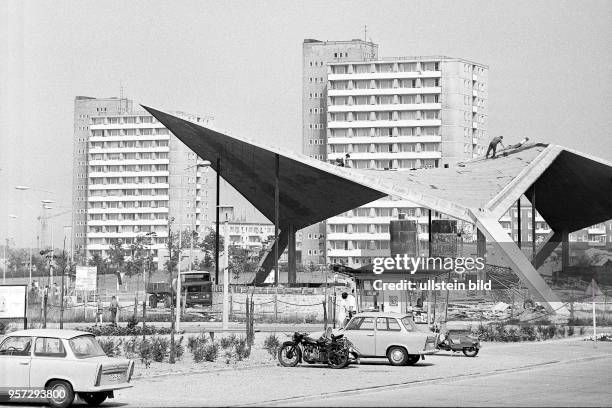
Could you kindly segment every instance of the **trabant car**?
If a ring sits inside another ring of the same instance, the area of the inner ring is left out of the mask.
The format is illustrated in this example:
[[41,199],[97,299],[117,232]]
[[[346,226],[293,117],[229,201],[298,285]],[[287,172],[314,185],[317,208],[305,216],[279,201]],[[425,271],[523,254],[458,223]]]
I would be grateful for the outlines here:
[[76,395],[91,406],[98,406],[108,398],[114,398],[114,390],[131,387],[130,381],[134,370],[134,361],[107,357],[105,353],[93,335],[84,331],[51,329],[30,329],[8,333],[0,343],[0,388],[9,393],[10,402],[34,402],[40,398],[53,407],[62,408],[70,406],[73,402]]
[[436,348],[437,336],[432,334],[418,331],[411,314],[401,314],[390,312],[364,312],[354,315],[344,328],[335,330],[334,334],[344,334],[355,346],[360,358],[372,358],[386,357],[392,365],[398,366],[405,365],[413,365],[426,355],[434,354],[438,352]]

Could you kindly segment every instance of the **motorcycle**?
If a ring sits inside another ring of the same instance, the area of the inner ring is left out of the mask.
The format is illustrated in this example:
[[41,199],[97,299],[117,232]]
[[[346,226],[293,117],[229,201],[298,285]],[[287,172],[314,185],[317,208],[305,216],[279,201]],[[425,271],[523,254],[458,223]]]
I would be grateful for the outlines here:
[[291,341],[284,342],[281,346],[278,352],[278,358],[281,365],[285,367],[294,367],[302,361],[310,364],[319,363],[326,364],[332,368],[345,368],[351,363],[351,357],[359,356],[357,351],[349,340],[344,338],[343,334],[336,336],[332,334],[315,339],[309,337],[307,333],[294,332]]
[[440,337],[436,346],[437,349],[441,350],[457,352],[461,351],[466,357],[475,357],[478,353],[481,347],[479,339],[466,333],[465,331],[450,330]]

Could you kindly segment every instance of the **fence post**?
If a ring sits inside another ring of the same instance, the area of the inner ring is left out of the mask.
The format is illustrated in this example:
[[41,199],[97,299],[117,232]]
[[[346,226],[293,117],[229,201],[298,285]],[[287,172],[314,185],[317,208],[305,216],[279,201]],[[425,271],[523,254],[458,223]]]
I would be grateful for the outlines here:
[[278,291],[276,290],[274,294],[274,312],[275,322],[279,323],[278,322]]
[[324,296],[322,304],[323,306],[323,314],[324,326],[324,330],[326,333],[328,323],[327,310],[327,304],[326,299]]
[[45,293],[43,297],[43,301],[42,306],[43,304],[43,328],[46,328],[47,318],[47,294]]
[[[229,316],[228,318],[231,322],[233,311],[233,292],[234,290],[232,286],[230,284],[229,289],[228,295],[229,299]],[[247,297],[248,299],[248,296]]]
[[146,327],[146,296],[145,299],[143,302],[142,310],[143,320],[143,340],[145,339]]

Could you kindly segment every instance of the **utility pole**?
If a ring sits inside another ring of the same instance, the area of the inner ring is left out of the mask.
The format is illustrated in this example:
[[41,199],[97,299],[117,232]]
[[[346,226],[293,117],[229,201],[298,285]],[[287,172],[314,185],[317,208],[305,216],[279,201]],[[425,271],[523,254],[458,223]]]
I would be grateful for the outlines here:
[[223,284],[223,307],[222,326],[225,331],[228,327],[229,313],[229,246],[228,215],[226,212],[226,218],[224,224],[224,252],[223,257],[224,261]]
[[174,334],[175,330],[174,309],[174,291],[172,285],[172,240],[171,225],[174,220],[174,217],[171,217],[168,222],[168,244],[169,258],[168,267],[170,286],[171,298],[170,307],[171,315],[170,319],[171,323],[170,344],[170,350],[169,363],[174,365],[175,361],[175,339]]

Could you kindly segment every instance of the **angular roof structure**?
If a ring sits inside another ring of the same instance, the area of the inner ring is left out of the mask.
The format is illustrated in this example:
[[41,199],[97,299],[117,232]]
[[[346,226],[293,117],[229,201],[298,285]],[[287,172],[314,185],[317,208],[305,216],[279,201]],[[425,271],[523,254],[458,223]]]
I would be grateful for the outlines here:
[[[245,138],[226,135],[149,107],[143,106],[176,136],[202,158],[210,161],[217,172],[216,160],[221,159],[221,176],[245,197],[268,219],[274,221],[276,173],[278,176],[279,204],[279,225],[281,230],[303,228],[388,195],[393,195],[461,220],[474,223],[485,232],[489,239],[511,242],[507,234],[498,233],[498,219],[524,194],[535,203],[536,209],[556,233],[571,232],[612,218],[612,166],[610,162],[555,145],[531,144],[499,154],[496,159],[473,159],[450,168],[407,170],[369,170],[340,167]],[[521,278],[536,271],[523,262],[513,266]],[[528,285],[539,293],[549,287],[537,276]],[[520,250],[509,257],[519,257]]]

